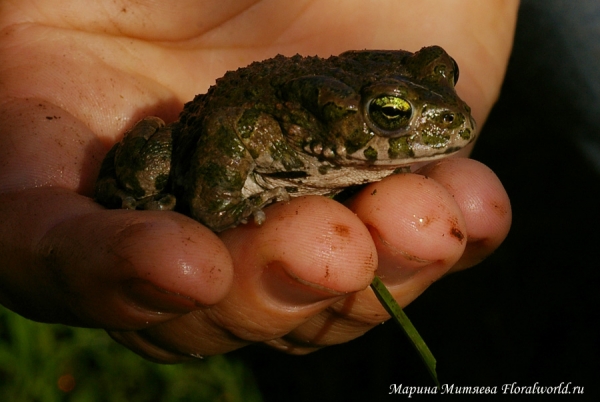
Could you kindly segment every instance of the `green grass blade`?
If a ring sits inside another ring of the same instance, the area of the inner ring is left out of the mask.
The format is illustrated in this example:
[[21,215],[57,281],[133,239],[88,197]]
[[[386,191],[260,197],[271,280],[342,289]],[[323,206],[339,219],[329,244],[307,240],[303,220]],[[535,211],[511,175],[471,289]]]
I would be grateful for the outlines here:
[[436,371],[436,360],[423,339],[402,309],[390,293],[379,277],[375,276],[371,284],[371,287],[378,299],[386,310],[399,325],[419,354],[433,380],[438,388],[440,387]]

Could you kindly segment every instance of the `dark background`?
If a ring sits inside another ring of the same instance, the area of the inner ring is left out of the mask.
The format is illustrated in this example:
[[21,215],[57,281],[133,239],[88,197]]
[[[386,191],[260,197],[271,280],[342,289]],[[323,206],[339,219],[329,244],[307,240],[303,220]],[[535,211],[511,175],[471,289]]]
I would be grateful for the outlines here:
[[[577,62],[600,68],[600,55],[572,41],[569,25],[586,23],[593,28],[595,15],[585,7],[589,2],[530,0],[521,4],[515,43],[502,93],[484,128],[473,156],[494,170],[510,195],[513,211],[513,225],[509,236],[497,252],[477,267],[441,280],[405,309],[437,359],[439,382],[461,386],[498,386],[498,393],[503,384],[555,386],[562,382],[584,387],[583,401],[599,394],[600,331],[597,326],[600,315],[599,269],[600,237],[597,226],[600,221],[599,176],[581,150],[591,151],[589,144],[600,137],[600,110],[594,110],[596,98]],[[358,340],[302,357],[289,356],[260,347],[245,349],[235,354],[250,363],[266,401],[371,401],[406,398],[400,395],[388,395],[390,384],[431,385],[427,373],[399,330],[390,322],[373,330]],[[568,10],[581,5],[579,15]],[[496,395],[501,399],[513,399],[514,395]],[[588,39],[600,43],[600,35]]]

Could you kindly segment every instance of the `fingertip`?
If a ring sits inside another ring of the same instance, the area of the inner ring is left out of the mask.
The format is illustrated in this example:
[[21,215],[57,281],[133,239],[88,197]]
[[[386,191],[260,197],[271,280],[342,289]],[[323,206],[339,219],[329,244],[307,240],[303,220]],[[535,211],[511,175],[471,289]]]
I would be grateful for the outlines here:
[[295,197],[291,202],[275,204],[266,210],[267,220],[261,228],[242,227],[228,235],[225,241],[239,258],[249,257],[259,259],[261,264],[266,267],[275,263],[282,267],[288,276],[315,288],[326,289],[335,294],[355,292],[363,289],[369,285],[377,265],[377,256],[370,234],[364,225],[353,213],[340,203],[322,196]]
[[464,216],[468,235],[468,242],[466,251],[461,259],[451,271],[455,271],[475,265],[481,261],[497,248],[507,236],[512,222],[512,212],[509,198],[502,184],[493,171],[483,164],[475,160],[464,158],[449,158],[426,166],[418,172],[427,175],[443,185],[452,195],[459,206]]
[[370,284],[377,266],[376,251],[368,230],[356,216],[344,206],[330,199],[320,196],[296,197],[288,203],[278,203],[265,209],[267,219],[261,227],[247,225],[224,232],[220,236],[231,252],[236,269],[233,287],[226,300],[210,310],[211,317],[230,332],[245,340],[263,341],[284,335],[344,296],[365,289]]
[[212,232],[196,222],[180,214],[167,212],[112,210],[99,210],[64,221],[46,235],[46,243],[61,260],[56,268],[61,270],[62,286],[68,303],[85,325],[99,326],[116,330],[139,329],[165,321],[207,305],[215,304],[225,297],[231,286],[233,275],[233,266],[226,248]]
[[149,282],[169,292],[177,293],[195,300],[198,305],[209,305],[217,303],[228,293],[233,276],[233,266],[230,255],[225,246],[214,233],[194,220],[174,212],[124,211],[123,215],[131,213],[136,216],[119,218],[120,224],[125,226],[112,228],[114,236],[109,233],[108,241],[112,242],[111,253],[118,259],[130,266],[132,270],[127,276]]
[[435,276],[440,276],[460,258],[466,245],[466,226],[460,210],[450,195],[442,186],[426,177],[415,174],[398,174],[368,186],[350,202],[349,206],[368,227],[377,247],[380,261],[378,274],[386,279],[387,283],[403,282],[417,273],[423,275],[422,271],[425,267]]

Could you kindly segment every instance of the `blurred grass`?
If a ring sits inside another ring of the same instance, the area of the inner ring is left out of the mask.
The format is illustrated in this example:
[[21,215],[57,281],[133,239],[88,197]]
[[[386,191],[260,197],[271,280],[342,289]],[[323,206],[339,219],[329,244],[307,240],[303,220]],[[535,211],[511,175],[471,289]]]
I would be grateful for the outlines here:
[[144,360],[112,340],[104,331],[38,323],[31,321],[0,307],[0,400],[25,402],[34,401],[52,402],[57,401],[128,401],[221,401],[225,402],[248,401],[262,401],[261,396],[250,370],[240,361],[224,356],[213,356],[197,362],[175,365],[159,365]]

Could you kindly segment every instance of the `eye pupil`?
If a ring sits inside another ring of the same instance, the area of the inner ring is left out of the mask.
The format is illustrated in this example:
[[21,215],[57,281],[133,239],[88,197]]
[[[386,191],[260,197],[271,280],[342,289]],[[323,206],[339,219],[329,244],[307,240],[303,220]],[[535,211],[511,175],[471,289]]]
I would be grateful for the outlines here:
[[450,113],[448,113],[444,115],[443,118],[444,123],[449,124],[453,123],[454,119],[454,115]]
[[383,115],[390,119],[395,119],[400,118],[403,114],[403,112],[396,108],[396,107],[392,105],[388,105],[381,108],[381,111]]
[[372,122],[379,128],[386,131],[395,131],[403,128],[407,126],[412,115],[412,107],[407,101],[399,97],[385,95],[374,99],[370,103],[368,109],[369,116]]

